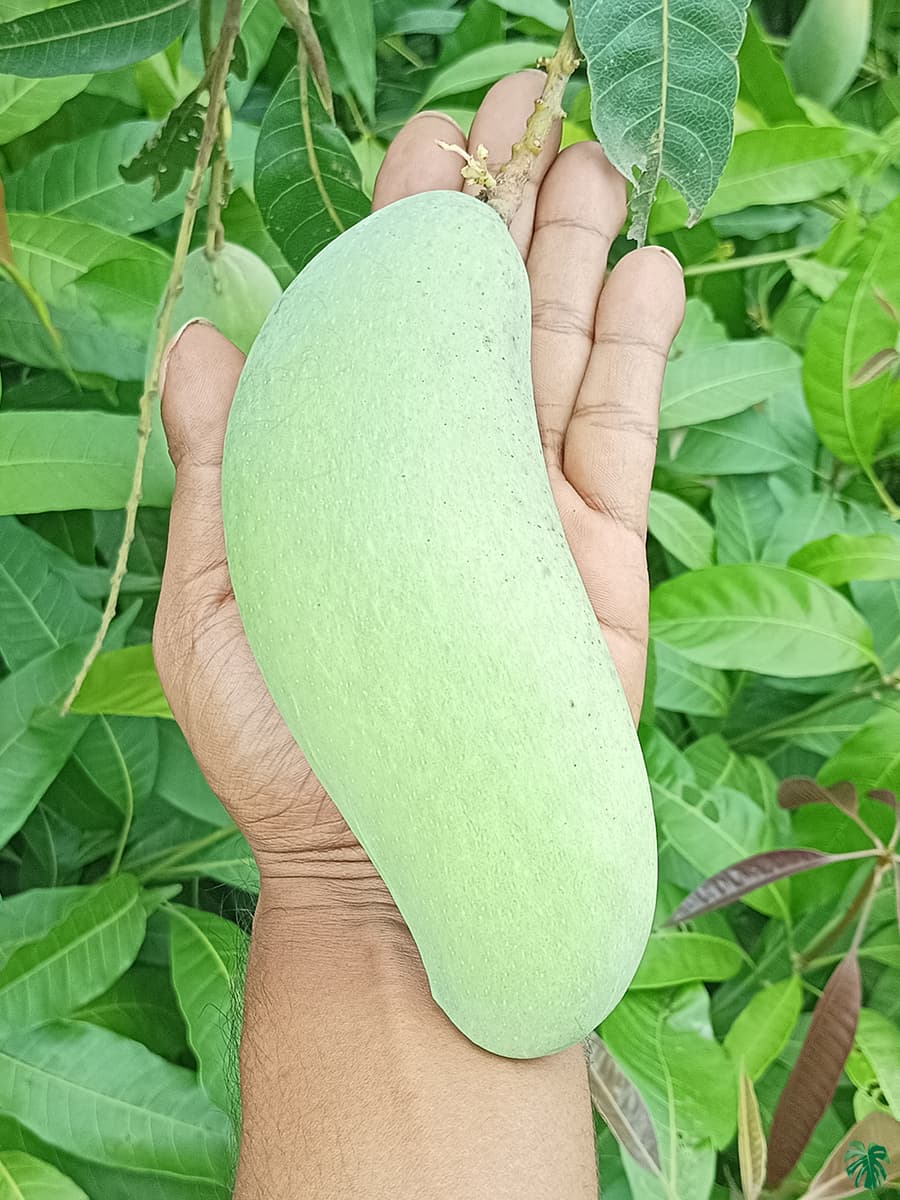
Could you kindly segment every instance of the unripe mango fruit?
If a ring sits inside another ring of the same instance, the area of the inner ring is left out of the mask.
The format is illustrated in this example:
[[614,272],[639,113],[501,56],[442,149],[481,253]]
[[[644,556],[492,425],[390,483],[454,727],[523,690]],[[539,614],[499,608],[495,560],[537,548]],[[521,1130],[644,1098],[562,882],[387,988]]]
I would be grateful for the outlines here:
[[204,248],[195,249],[186,257],[182,290],[176,301],[170,326],[173,332],[194,318],[202,317],[212,322],[226,336],[246,354],[275,302],[280,298],[282,289],[271,269],[254,253],[242,246],[226,242],[219,252],[208,258]]
[[644,765],[626,700],[562,527],[542,455],[530,374],[530,292],[523,263],[501,219],[487,205],[457,192],[430,192],[396,202],[346,231],[309,263],[272,312],[251,351],[228,420],[222,483],[226,542],[234,591],[252,650],[277,706],[319,778],[387,884],[419,948],[435,1001],[473,1042],[504,1057],[529,1058],[559,1050],[586,1036],[616,1004],[635,973],[649,934],[655,901],[656,855],[654,823]]

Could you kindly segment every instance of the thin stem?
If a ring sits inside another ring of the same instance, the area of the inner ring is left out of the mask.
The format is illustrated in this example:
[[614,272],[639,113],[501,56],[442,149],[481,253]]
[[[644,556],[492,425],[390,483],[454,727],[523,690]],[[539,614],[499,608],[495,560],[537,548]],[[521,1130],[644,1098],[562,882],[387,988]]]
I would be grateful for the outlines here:
[[787,249],[728,259],[723,261],[689,265],[684,268],[684,276],[700,276],[782,262],[786,260],[803,257],[814,253],[819,249],[819,245],[805,245]]
[[325,184],[319,164],[313,136],[309,100],[308,78],[305,60],[306,51],[302,43],[298,43],[299,86],[302,128],[311,172],[324,207],[339,233],[343,232],[345,227],[336,210]]
[[523,137],[513,145],[510,159],[497,171],[495,187],[481,196],[499,214],[508,226],[521,205],[525,188],[533,173],[537,159],[556,121],[566,117],[561,105],[566,85],[581,61],[575,35],[573,18],[570,10],[565,29],[556,52],[546,64],[547,77],[541,97],[535,103],[534,110],[527,122]]
[[334,104],[331,86],[323,51],[310,15],[308,0],[276,0],[278,7],[298,38],[298,64],[303,76],[307,64],[312,73],[320,99],[331,121],[335,120]]
[[877,494],[887,513],[892,520],[896,521],[900,520],[900,507],[894,501],[884,484],[875,472],[871,464],[863,464],[863,471]]
[[368,127],[360,110],[351,92],[347,91],[344,98],[350,111],[351,117],[357,129],[362,137],[367,138],[372,136],[372,132]]
[[866,879],[858,891],[846,913],[834,927],[822,935],[812,943],[798,956],[797,965],[800,971],[808,969],[811,963],[815,959],[835,941],[853,921],[865,902],[870,893],[877,868]]
[[892,869],[892,863],[888,861],[880,864],[874,871],[870,887],[864,903],[851,945],[848,952],[854,954],[858,951],[865,933],[872,907],[884,876]]
[[205,251],[208,258],[212,258],[222,250],[225,238],[221,214],[227,198],[228,181],[231,173],[227,150],[231,126],[230,112],[226,98],[223,102],[219,120],[218,143],[218,151],[212,161],[207,206],[207,225]]
[[192,855],[219,843],[234,835],[236,829],[232,826],[224,826],[205,836],[180,845],[174,852],[162,852],[145,861],[142,868],[132,871],[141,882],[158,877]]
[[102,646],[114,618],[122,582],[126,573],[128,556],[134,537],[137,513],[140,500],[144,464],[152,426],[153,406],[158,397],[161,367],[170,332],[172,314],[182,283],[184,268],[199,207],[202,187],[216,141],[228,73],[240,25],[241,0],[227,0],[219,41],[213,55],[213,66],[209,87],[209,101],[197,155],[186,198],[171,270],[157,323],[155,348],[144,391],[139,402],[138,444],[131,489],[125,511],[125,526],[110,584],[110,590],[98,631],[61,710],[63,716],[67,714]]
[[423,69],[426,65],[423,59],[418,55],[407,47],[402,37],[393,35],[383,39],[384,45],[393,50],[412,65],[418,69]]

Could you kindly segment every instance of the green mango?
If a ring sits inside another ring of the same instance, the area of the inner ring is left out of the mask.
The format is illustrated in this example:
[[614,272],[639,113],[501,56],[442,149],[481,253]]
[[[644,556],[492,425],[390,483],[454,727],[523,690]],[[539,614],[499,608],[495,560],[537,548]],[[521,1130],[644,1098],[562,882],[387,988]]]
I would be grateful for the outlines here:
[[386,882],[420,950],[435,1001],[473,1042],[504,1057],[529,1058],[559,1050],[585,1037],[616,1005],[636,971],[651,928],[656,886],[655,828],[645,769],[627,703],[562,527],[542,455],[530,373],[530,291],[524,265],[501,219],[487,205],[457,192],[429,192],[396,202],[352,227],[309,263],[270,315],[252,349],[238,387],[227,430],[222,485],[228,560],[245,631],[268,688],[313,769]]
[[212,322],[225,336],[246,353],[274,304],[280,298],[282,289],[271,269],[254,253],[242,246],[228,242],[210,259],[203,248],[195,249],[186,257],[182,290],[176,301],[170,326],[173,332],[194,318],[202,317]]

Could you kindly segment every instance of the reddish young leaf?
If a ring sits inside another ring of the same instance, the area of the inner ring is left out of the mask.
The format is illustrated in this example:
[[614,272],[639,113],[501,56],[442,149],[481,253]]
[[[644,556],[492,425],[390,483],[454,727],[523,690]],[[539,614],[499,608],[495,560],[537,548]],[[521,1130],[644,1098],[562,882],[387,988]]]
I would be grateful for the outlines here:
[[870,1189],[900,1179],[900,1123],[888,1113],[877,1111],[869,1114],[851,1127],[814,1178],[804,1196],[804,1200],[833,1200],[870,1193]]
[[792,875],[843,860],[841,856],[808,849],[785,849],[760,853],[735,863],[708,879],[686,897],[665,924],[670,925],[681,923],[724,906],[761,887]]
[[868,796],[872,799],[891,807],[900,816],[900,804],[894,792],[884,789],[876,789],[869,792]]
[[767,1188],[777,1187],[796,1165],[814,1130],[832,1100],[854,1041],[861,1004],[861,980],[858,959],[855,952],[843,960],[832,975],[814,1010],[810,1027],[794,1067],[778,1103],[769,1134]]
[[822,787],[814,779],[807,777],[794,777],[783,781],[778,788],[778,802],[783,809],[793,809],[815,803],[831,803],[845,812],[854,815],[858,813],[858,798],[854,784],[845,781],[839,782],[827,787]]
[[590,1040],[589,1082],[593,1105],[620,1144],[643,1169],[659,1175],[661,1169],[657,1137],[650,1113],[638,1089],[624,1074],[598,1035],[592,1034]]

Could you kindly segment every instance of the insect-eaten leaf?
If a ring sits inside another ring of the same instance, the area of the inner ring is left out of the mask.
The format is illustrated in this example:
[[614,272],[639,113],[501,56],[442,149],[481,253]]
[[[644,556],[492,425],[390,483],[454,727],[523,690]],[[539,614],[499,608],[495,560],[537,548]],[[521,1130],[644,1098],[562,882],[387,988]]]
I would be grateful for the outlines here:
[[632,222],[628,235],[642,245],[646,238],[649,215],[660,179],[666,179],[683,195],[690,209],[689,225],[697,222],[721,175],[731,149],[738,76],[736,57],[743,38],[749,0],[719,0],[714,4],[699,5],[692,0],[635,0],[627,5],[618,0],[573,0],[577,39],[585,56],[592,95],[592,124],[612,163],[631,181],[640,172],[631,201]]
[[122,178],[129,183],[137,183],[146,178],[152,178],[154,200],[172,193],[178,188],[184,172],[193,168],[202,134],[206,113],[206,104],[201,100],[202,88],[193,90],[172,112],[131,161],[119,167]]
[[666,923],[670,925],[682,923],[725,906],[755,890],[784,878],[812,869],[843,860],[843,855],[832,855],[811,849],[784,849],[764,852],[751,856],[733,864],[708,879],[686,897]]
[[799,1160],[815,1128],[831,1102],[854,1042],[862,999],[859,963],[855,952],[843,959],[830,978],[814,1010],[810,1027],[791,1074],[778,1102],[769,1135],[767,1186],[774,1189],[785,1179]]
[[590,1038],[589,1082],[593,1105],[619,1143],[643,1169],[656,1175],[660,1174],[661,1169],[657,1135],[649,1110],[639,1091],[622,1071],[603,1042],[595,1033]]

